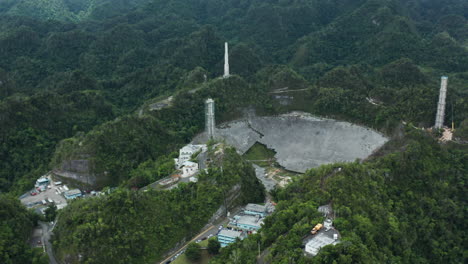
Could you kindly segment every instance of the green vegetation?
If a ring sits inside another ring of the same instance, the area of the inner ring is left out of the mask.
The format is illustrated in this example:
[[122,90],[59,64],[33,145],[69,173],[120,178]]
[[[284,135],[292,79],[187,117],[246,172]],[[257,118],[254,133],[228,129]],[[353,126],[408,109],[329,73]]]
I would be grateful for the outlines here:
[[[467,242],[465,204],[466,206],[465,183],[468,172],[467,148],[456,145],[440,145],[429,136],[412,128],[407,128],[405,137],[398,141],[392,141],[383,151],[403,150],[364,163],[332,164],[309,170],[304,176],[283,189],[277,190],[273,195],[278,204],[275,213],[266,219],[261,232],[226,248],[210,263],[254,263],[256,259],[258,243],[268,252],[263,258],[272,263],[385,263],[389,262],[408,263],[461,263],[465,257],[463,245]],[[324,219],[317,211],[317,206],[331,203],[336,217],[334,225],[342,235],[342,242],[335,246],[325,246],[315,258],[304,258],[301,247],[302,239],[316,223]]]
[[49,205],[45,211],[45,221],[51,222],[49,221],[54,221],[57,215],[57,206],[53,204],[51,205]]
[[233,186],[240,185],[240,190],[232,201],[227,201],[235,204],[244,204],[248,202],[260,202],[264,200],[263,188],[256,178],[254,169],[238,155],[233,148],[227,148],[222,150],[222,156],[211,157],[223,166],[224,172],[216,168],[211,168],[208,174],[200,174],[198,183],[179,183],[178,187],[169,191],[132,191],[125,189],[118,189],[109,195],[74,201],[59,213],[60,220],[54,231],[54,245],[59,259],[65,260],[69,263],[78,263],[78,255],[82,255],[82,261],[89,263],[148,263],[161,259],[164,253],[181,240],[190,238],[198,232],[225,201]]
[[257,164],[261,166],[268,166],[273,159],[276,153],[274,150],[269,149],[264,145],[260,143],[256,142],[244,155],[243,157],[247,160],[252,161]]
[[211,257],[211,255],[206,251],[208,250],[201,250],[201,258],[199,261],[193,262],[188,259],[185,253],[181,255],[171,263],[176,264],[208,264]]
[[[446,123],[455,122],[455,137],[468,140],[468,69],[466,0],[417,0],[243,1],[134,0],[130,1],[96,0],[5,0],[0,3],[0,165],[0,192],[18,194],[32,187],[35,178],[52,169],[62,169],[66,162],[77,159],[90,161],[90,173],[98,177],[96,187],[114,186],[141,187],[170,173],[172,153],[192,139],[204,127],[203,102],[208,96],[216,100],[216,119],[218,123],[240,117],[245,109],[255,109],[258,114],[267,115],[299,110],[370,126],[397,138],[402,137],[397,128],[403,121],[421,128],[433,125],[438,97],[440,75],[449,75]],[[165,223],[154,225],[164,214],[139,219],[117,206],[108,197],[77,202],[63,213],[64,222],[56,245],[64,259],[70,251],[72,262],[78,252],[84,252],[90,263],[109,255],[110,259],[140,261],[158,258],[162,252],[191,232],[185,226],[177,231],[172,240],[163,238],[160,245],[153,237],[145,237],[146,231],[141,219],[161,234]],[[372,239],[377,234],[372,230],[370,238],[354,238],[349,249],[344,242],[342,252],[360,252],[369,259],[350,258],[363,261],[398,262],[451,261],[450,256],[459,256],[457,246],[452,247],[455,253],[440,257],[448,245],[431,233],[425,237],[407,236],[404,242],[384,233],[385,242]],[[224,40],[230,43],[231,78],[221,80]],[[405,200],[407,204],[384,207],[384,215],[390,212],[397,218],[402,217],[404,208],[434,209],[423,204],[419,208]],[[257,193],[259,187],[253,180],[243,179],[242,201],[253,201],[245,193]],[[161,200],[145,194],[134,203],[148,211]],[[151,104],[173,95],[171,106],[157,111],[149,111]],[[449,193],[440,194],[435,191],[424,196],[431,203],[451,197]],[[128,203],[134,193],[122,190],[114,197]],[[406,189],[405,185],[381,189],[396,201],[396,188]],[[398,245],[422,245],[416,251],[404,252]],[[308,213],[309,207],[294,207],[296,218]],[[254,253],[257,243],[249,240],[241,244]],[[231,263],[243,258],[242,251],[233,251]],[[405,168],[401,175],[419,174],[419,169]],[[207,213],[194,218],[197,226],[207,219]],[[391,163],[374,170],[394,170],[396,165]],[[272,155],[266,151],[256,149],[252,156]],[[93,248],[83,236],[97,237]],[[273,260],[286,261],[275,255],[282,246],[272,251]],[[147,242],[157,250],[144,249],[142,241]],[[370,165],[349,164],[365,171]],[[399,163],[411,162],[414,157],[407,155]],[[278,243],[270,240],[261,242],[265,247]],[[288,227],[293,226],[293,220],[277,224]],[[453,199],[456,209],[466,202]],[[366,253],[377,245],[381,253]],[[216,191],[203,198],[218,199]],[[177,213],[185,217],[190,214],[181,209]],[[13,236],[22,243],[23,235]],[[136,248],[136,257],[129,250]],[[174,225],[185,225],[182,220]],[[454,242],[461,236],[453,235]],[[90,223],[84,215],[89,213]],[[419,215],[407,214],[418,219]]]
[[254,98],[255,91],[240,77],[234,76],[228,79],[218,79],[205,83],[200,90],[195,93],[184,92],[175,97],[172,107],[163,109],[159,111],[145,111],[141,114],[131,114],[103,124],[86,134],[80,134],[72,138],[62,141],[57,148],[52,161],[51,166],[60,168],[62,163],[69,160],[87,158],[92,164],[92,173],[99,176],[98,186],[117,185],[126,181],[131,177],[144,177],[145,171],[149,171],[151,166],[150,162],[142,166],[139,171],[138,166],[149,159],[154,160],[165,160],[165,164],[155,164],[153,168],[158,169],[163,165],[166,169],[159,174],[153,174],[134,186],[139,186],[151,180],[166,176],[170,166],[170,160],[164,156],[186,143],[198,132],[204,127],[204,101],[207,97],[211,97],[216,101],[219,114],[216,116],[217,120],[228,120],[239,116],[240,112],[237,108],[242,106],[246,107],[251,104],[261,105],[262,99]]
[[0,158],[2,166],[0,166],[0,191],[22,191],[27,188],[31,188],[33,183],[38,176],[44,174],[48,168],[48,163],[57,143],[62,139],[71,136],[80,131],[88,131],[96,124],[101,123],[114,117],[114,112],[112,107],[102,96],[98,91],[84,91],[82,92],[71,92],[65,96],[53,93],[41,93],[28,97],[10,97],[0,102],[0,150]]
[[208,252],[213,255],[217,255],[218,254],[221,247],[221,245],[217,239],[217,237],[213,237],[208,240],[208,244],[207,246],[208,248]]
[[[454,108],[454,121],[457,128],[467,118],[468,106],[466,89],[468,57],[466,50],[466,23],[463,0],[424,1],[366,0],[286,2],[280,1],[211,1],[201,4],[196,1],[174,0],[142,0],[126,1],[62,0],[46,1],[11,0],[0,3],[0,46],[2,50],[0,61],[0,102],[2,129],[0,147],[0,190],[23,191],[29,187],[33,178],[58,165],[59,161],[47,166],[59,141],[84,132],[87,138],[112,145],[121,140],[134,144],[127,138],[112,133],[102,139],[110,129],[123,129],[130,125],[145,127],[128,115],[148,101],[197,88],[197,95],[181,93],[163,125],[170,127],[157,127],[150,133],[161,133],[151,141],[165,140],[160,149],[150,146],[134,155],[127,155],[134,150],[128,147],[98,147],[98,142],[89,143],[87,156],[92,154],[97,176],[106,171],[111,175],[99,185],[117,185],[129,179],[129,173],[143,162],[167,155],[202,129],[202,100],[209,96],[217,95],[217,121],[230,120],[240,115],[238,107],[254,106],[259,114],[271,114],[294,110],[300,110],[361,123],[390,132],[400,120],[426,127],[432,125],[435,114],[439,75],[446,74],[450,77],[447,107]],[[231,68],[236,81],[212,79],[221,75],[223,47],[225,39],[231,43]],[[270,91],[286,87],[306,90],[277,94],[294,98],[290,104],[281,104]],[[121,115],[124,121],[111,121],[108,125],[103,123]],[[79,153],[61,153],[66,157],[77,157]],[[76,105],[69,100],[77,98],[82,102]],[[145,131],[137,130],[137,137],[145,135]],[[366,98],[374,99],[377,104],[370,104]],[[97,131],[86,133],[99,124]],[[452,121],[447,110],[447,122]],[[151,113],[159,119],[161,114]],[[200,92],[208,88],[212,92]]]
[[127,186],[133,188],[133,187],[140,188],[158,180],[168,176],[175,170],[175,166],[174,159],[177,155],[175,151],[170,157],[160,156],[156,161],[148,160],[142,163],[135,169],[130,172],[130,177],[131,177],[128,181]]
[[1,194],[0,195],[0,259],[1,263],[10,264],[22,263],[27,264],[44,264],[48,263],[47,255],[43,254],[42,249],[32,249],[27,243],[33,226],[37,220],[37,217],[32,213],[27,211],[19,202],[16,198]]
[[185,253],[187,257],[187,259],[193,262],[197,261],[201,259],[201,249],[200,245],[194,242],[193,242],[188,245],[188,246]]
[[[208,240],[204,240],[197,244],[195,245],[199,245],[192,248],[196,249],[195,248],[199,251],[195,254],[200,254],[200,258],[197,260],[191,260],[188,256],[188,248],[187,248],[185,253],[181,255],[172,262],[172,263],[177,264],[207,264],[212,257],[214,253],[210,253],[209,242],[210,241],[214,241],[210,243],[214,246],[213,242],[214,242],[218,243],[218,251],[220,246],[215,237],[213,237]],[[208,249],[207,250],[203,249],[199,249],[204,247],[208,247]]]

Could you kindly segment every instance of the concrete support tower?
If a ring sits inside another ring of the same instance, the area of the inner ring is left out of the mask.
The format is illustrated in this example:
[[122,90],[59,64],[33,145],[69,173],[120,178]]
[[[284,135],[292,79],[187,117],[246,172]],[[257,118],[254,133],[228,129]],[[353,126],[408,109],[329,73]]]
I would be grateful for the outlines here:
[[225,58],[224,69],[224,73],[223,78],[228,78],[230,76],[229,69],[229,63],[228,48],[228,44],[229,43],[225,42]]
[[437,111],[435,124],[434,128],[438,129],[442,128],[444,121],[446,98],[447,87],[448,77],[446,76],[442,76],[441,79],[441,85],[439,97],[438,106]]
[[205,105],[205,114],[206,118],[205,120],[206,128],[206,132],[208,136],[208,139],[210,139],[214,138],[215,132],[215,117],[214,100],[210,98],[206,100]]

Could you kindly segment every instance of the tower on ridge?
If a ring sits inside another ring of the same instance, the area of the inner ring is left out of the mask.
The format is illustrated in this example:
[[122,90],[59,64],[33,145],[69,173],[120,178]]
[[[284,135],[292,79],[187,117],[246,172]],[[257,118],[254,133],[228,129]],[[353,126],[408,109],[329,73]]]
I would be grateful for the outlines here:
[[439,98],[437,111],[435,125],[433,126],[437,129],[439,129],[443,127],[445,111],[446,99],[447,86],[448,78],[447,76],[442,76],[441,79],[441,84]]
[[206,132],[208,136],[208,139],[210,139],[214,138],[215,132],[215,117],[214,100],[210,98],[205,101],[205,117]]
[[229,43],[225,42],[225,54],[224,58],[225,56],[224,71],[223,78],[228,78],[230,76],[229,69],[229,63],[228,48],[228,44]]

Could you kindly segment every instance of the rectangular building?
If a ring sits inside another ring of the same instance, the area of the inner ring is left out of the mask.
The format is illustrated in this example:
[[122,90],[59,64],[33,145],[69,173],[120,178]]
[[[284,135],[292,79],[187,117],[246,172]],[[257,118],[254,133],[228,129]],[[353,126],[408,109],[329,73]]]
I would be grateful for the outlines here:
[[224,229],[220,231],[218,235],[218,242],[220,242],[222,248],[230,244],[235,242],[238,237],[241,241],[244,237],[243,238],[243,234],[241,231],[237,231]]
[[74,189],[64,192],[64,195],[67,200],[74,199],[82,196],[82,194],[80,190],[78,189]]
[[267,208],[266,206],[257,204],[250,203],[245,207],[244,212],[245,214],[252,215],[258,215],[261,217],[265,217],[267,214]]
[[39,186],[48,185],[50,181],[49,180],[48,178],[39,178],[38,180],[37,178],[36,185],[37,186]]
[[175,159],[175,161],[177,169],[181,168],[183,166],[184,162],[188,161],[191,159],[192,155],[200,151],[206,151],[206,145],[196,145],[188,144],[179,150],[179,155],[178,159]]
[[246,231],[260,230],[262,223],[263,225],[263,220],[257,215],[258,216],[247,215],[244,215],[240,216],[235,216],[233,220],[229,223],[230,225]]

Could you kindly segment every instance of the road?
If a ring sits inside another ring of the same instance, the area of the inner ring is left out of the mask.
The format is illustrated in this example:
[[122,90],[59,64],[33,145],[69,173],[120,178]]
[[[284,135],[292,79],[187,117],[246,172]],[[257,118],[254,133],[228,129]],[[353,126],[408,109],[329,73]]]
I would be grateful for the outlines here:
[[267,193],[274,189],[274,188],[276,185],[277,184],[275,180],[266,177],[265,168],[259,166],[253,163],[252,164],[255,169],[256,175],[256,176],[262,183],[267,191]]
[[49,263],[52,264],[58,264],[58,262],[56,260],[54,253],[52,249],[52,246],[50,242],[50,238],[52,231],[55,226],[56,225],[51,226],[50,224],[39,221],[39,225],[41,226],[43,231],[41,241],[42,239],[42,243],[45,247],[45,249],[49,257]]
[[188,245],[193,242],[204,237],[206,237],[210,235],[216,235],[218,231],[218,226],[214,226],[212,225],[211,227],[197,235],[193,239],[188,242],[183,246],[177,250],[172,254],[162,261],[161,260],[160,264],[164,264],[176,255],[183,250],[185,250]]

